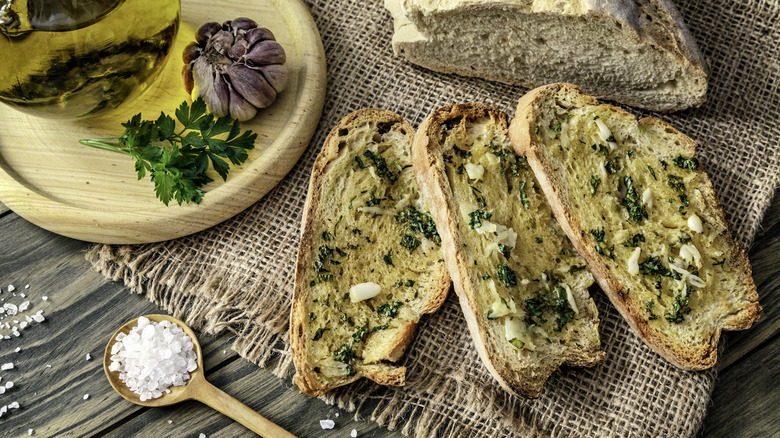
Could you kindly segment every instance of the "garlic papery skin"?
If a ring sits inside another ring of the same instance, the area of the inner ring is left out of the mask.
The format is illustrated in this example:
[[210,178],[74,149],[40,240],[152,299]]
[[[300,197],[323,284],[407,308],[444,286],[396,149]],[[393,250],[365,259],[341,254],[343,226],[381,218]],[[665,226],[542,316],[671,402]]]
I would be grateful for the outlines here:
[[215,22],[206,23],[199,28],[196,34],[196,40],[185,47],[182,57],[185,64],[182,73],[185,89],[193,98],[203,97],[210,111],[218,117],[228,116],[239,121],[249,120],[255,116],[259,109],[269,107],[288,83],[288,69],[283,65],[286,61],[286,54],[282,45],[278,43],[270,30],[260,27],[251,19],[242,17],[219,24]]

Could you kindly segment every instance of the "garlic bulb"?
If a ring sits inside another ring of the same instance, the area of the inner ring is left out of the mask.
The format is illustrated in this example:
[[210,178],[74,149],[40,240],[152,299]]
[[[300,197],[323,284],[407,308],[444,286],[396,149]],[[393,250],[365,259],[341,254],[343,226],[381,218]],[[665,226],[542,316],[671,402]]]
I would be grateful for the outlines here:
[[258,27],[257,23],[247,18],[238,18],[231,21],[224,22],[221,26],[215,22],[206,23],[198,29],[195,42],[190,43],[184,50],[183,59],[185,64],[182,73],[186,91],[193,97],[203,97],[212,113],[219,117],[228,115],[234,119],[245,121],[255,116],[258,109],[268,107],[285,87],[288,79],[287,69],[283,65],[287,59],[284,49],[275,39],[273,34],[270,30]]

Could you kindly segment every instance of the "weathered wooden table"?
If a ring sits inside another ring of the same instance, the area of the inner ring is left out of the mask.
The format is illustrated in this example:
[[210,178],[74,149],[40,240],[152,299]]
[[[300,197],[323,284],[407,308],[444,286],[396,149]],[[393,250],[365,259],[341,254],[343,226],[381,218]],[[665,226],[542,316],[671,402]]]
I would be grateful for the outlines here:
[[[0,364],[14,362],[15,369],[0,372],[0,387],[12,380],[13,386],[0,395],[0,407],[17,401],[21,408],[12,410],[0,417],[0,437],[26,437],[30,428],[36,436],[181,437],[225,437],[252,436],[251,431],[194,401],[167,408],[143,408],[125,401],[111,389],[102,370],[102,357],[106,342],[121,324],[140,315],[163,311],[140,296],[130,294],[123,285],[108,281],[91,269],[83,254],[91,244],[56,235],[32,225],[0,204],[0,303],[30,301],[29,315],[41,310],[47,321],[32,323],[17,337],[0,341]],[[711,407],[700,435],[704,437],[777,437],[780,430],[780,286],[780,196],[776,196],[763,224],[763,228],[749,254],[765,315],[751,330],[725,334],[726,348],[719,361],[720,372]],[[353,428],[359,437],[401,436],[400,431],[390,432],[367,420],[354,421],[351,414],[300,393],[290,381],[283,380],[239,357],[229,349],[230,335],[216,337],[200,336],[205,356],[206,375],[211,382],[286,429],[301,437],[349,437]],[[321,430],[319,419],[333,419],[337,426],[331,430]],[[2,322],[13,323],[14,317],[6,317]],[[8,284],[14,285],[16,290],[8,293]],[[9,329],[0,328],[0,333],[9,334]]]

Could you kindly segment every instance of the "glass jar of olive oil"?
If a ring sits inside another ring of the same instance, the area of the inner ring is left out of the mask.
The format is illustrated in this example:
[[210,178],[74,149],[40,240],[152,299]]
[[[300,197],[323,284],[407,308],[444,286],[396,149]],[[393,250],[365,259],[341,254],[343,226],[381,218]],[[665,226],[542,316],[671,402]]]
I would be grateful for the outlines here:
[[87,117],[112,109],[140,95],[158,76],[173,45],[179,24],[180,8],[179,0],[0,0],[0,101],[34,115],[63,119],[75,119]]

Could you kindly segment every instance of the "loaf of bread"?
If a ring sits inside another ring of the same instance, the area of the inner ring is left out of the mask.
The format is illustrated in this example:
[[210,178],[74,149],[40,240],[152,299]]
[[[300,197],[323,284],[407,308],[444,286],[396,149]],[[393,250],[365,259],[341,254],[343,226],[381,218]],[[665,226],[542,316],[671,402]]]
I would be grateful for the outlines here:
[[708,68],[702,55],[674,6],[667,0],[593,0],[571,1],[540,0],[535,1],[495,0],[384,0],[394,19],[393,51],[414,63],[435,71],[477,77],[530,88],[557,82],[574,82],[592,95],[638,107],[667,112],[701,105],[706,99]]
[[435,111],[420,126],[412,148],[413,160],[418,184],[428,202],[441,237],[444,257],[477,351],[488,370],[507,391],[529,397],[538,397],[547,378],[563,364],[589,366],[605,358],[600,346],[597,310],[586,289],[593,283],[593,278],[558,224],[525,158],[514,154],[507,133],[507,117],[502,111],[479,104],[448,105]]
[[406,368],[394,364],[402,355],[410,341],[421,315],[436,311],[446,298],[450,284],[440,249],[440,238],[415,182],[410,153],[414,129],[399,116],[388,111],[365,109],[348,115],[333,128],[314,164],[304,213],[291,316],[291,348],[296,370],[294,381],[304,393],[314,396],[364,377],[385,385],[404,385]]
[[521,98],[510,128],[510,137],[517,153],[526,155],[560,223],[602,288],[635,332],[653,349],[675,365],[684,369],[699,370],[713,366],[716,361],[718,340],[722,330],[748,329],[762,313],[747,256],[742,247],[733,240],[711,183],[695,153],[696,143],[664,122],[654,118],[637,119],[621,109],[601,104],[572,84],[554,84],[536,89]]

